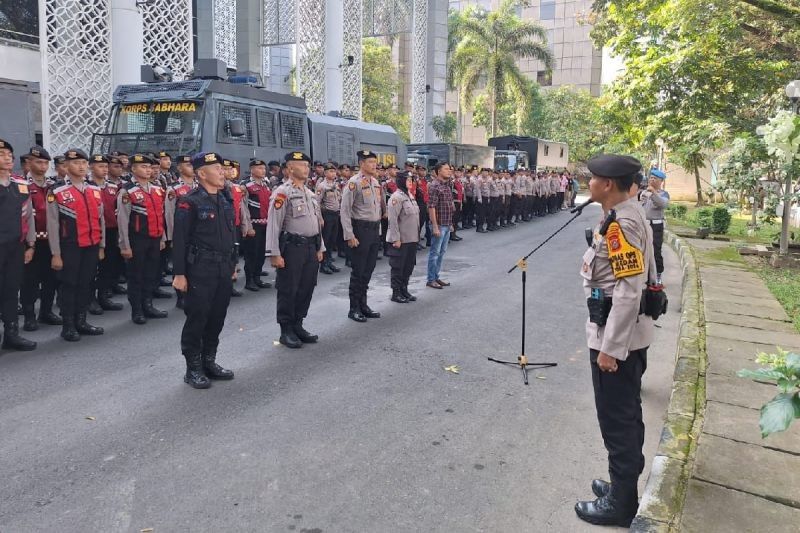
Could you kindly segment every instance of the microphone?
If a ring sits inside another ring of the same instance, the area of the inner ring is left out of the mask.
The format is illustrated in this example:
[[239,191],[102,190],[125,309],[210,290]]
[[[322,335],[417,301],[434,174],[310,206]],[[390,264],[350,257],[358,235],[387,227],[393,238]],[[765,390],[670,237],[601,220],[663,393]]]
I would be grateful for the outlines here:
[[591,198],[578,205],[570,210],[570,213],[576,213],[580,214],[584,208],[594,202]]

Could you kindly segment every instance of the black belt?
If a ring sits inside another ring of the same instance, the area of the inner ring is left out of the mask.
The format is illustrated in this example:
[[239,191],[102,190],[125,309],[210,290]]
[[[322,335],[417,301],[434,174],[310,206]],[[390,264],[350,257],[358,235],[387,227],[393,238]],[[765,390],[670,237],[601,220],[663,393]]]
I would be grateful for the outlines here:
[[340,211],[338,211],[326,209],[323,208],[322,211],[323,215],[328,214],[333,214],[339,217]]
[[359,226],[369,228],[377,228],[381,221],[371,221],[359,219],[352,219],[352,224],[355,228],[355,226]]
[[303,236],[286,232],[283,232],[280,237],[281,239],[285,240],[286,243],[298,245],[317,245],[318,236],[310,236],[312,237]]
[[224,253],[212,250],[197,248],[190,248],[190,254],[194,255],[195,262],[201,261],[201,260],[219,263],[232,261],[233,256],[233,252]]

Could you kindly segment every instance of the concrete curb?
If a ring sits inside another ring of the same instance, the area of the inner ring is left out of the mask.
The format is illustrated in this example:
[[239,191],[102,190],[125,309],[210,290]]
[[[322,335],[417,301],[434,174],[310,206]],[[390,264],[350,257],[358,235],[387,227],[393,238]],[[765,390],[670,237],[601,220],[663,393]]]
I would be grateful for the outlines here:
[[692,470],[697,438],[702,427],[706,399],[705,374],[707,362],[703,297],[699,274],[692,248],[670,231],[665,231],[664,239],[678,254],[683,271],[683,289],[681,299],[681,316],[672,391],[657,453],[653,460],[650,472],[637,514],[631,526],[631,531],[645,533],[663,533],[677,531],[683,508],[688,479]]

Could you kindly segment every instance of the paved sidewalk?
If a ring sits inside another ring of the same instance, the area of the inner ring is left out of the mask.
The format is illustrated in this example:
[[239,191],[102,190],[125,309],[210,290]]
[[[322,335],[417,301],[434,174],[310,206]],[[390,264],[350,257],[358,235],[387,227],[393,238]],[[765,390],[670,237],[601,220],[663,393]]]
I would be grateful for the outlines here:
[[705,240],[685,240],[695,249],[704,303],[707,354],[705,419],[698,443],[693,471],[689,480],[680,530],[688,532],[796,532],[800,526],[800,425],[795,425],[785,432],[761,439],[758,423],[760,407],[777,393],[776,386],[757,383],[735,376],[740,368],[758,368],[754,361],[756,353],[763,351],[773,352],[776,346],[800,352],[800,338],[783,309],[758,276],[740,263],[716,259],[713,251],[731,244]]

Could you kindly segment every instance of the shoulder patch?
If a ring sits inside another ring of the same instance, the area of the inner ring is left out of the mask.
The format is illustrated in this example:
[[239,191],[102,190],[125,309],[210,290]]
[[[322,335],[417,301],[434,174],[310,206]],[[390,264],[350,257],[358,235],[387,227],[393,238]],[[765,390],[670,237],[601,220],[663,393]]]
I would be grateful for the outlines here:
[[620,225],[617,221],[610,223],[606,236],[606,240],[608,249],[609,259],[615,278],[619,279],[640,274],[644,272],[644,260],[642,251],[630,244],[625,237]]
[[287,197],[284,193],[278,193],[276,196],[274,204],[274,208],[277,209],[281,209]]
[[355,190],[355,183],[351,181],[350,183],[349,181],[348,187],[351,191]]
[[54,194],[51,191],[47,196],[47,201],[50,203],[54,202],[56,198]]
[[168,199],[171,200],[175,199],[176,195],[175,191],[171,189],[170,189],[168,193]]
[[18,190],[21,194],[29,194],[28,185],[27,183],[23,183],[17,182],[17,186]]

